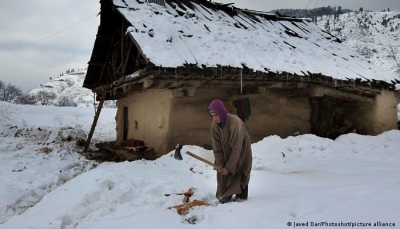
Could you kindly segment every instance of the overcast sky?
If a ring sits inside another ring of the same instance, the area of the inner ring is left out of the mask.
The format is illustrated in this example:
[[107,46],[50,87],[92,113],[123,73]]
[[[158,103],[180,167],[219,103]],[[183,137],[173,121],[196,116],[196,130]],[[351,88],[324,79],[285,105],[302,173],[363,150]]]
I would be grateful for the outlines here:
[[[0,80],[6,83],[10,83],[21,88],[24,93],[49,81],[49,77],[55,78],[68,69],[86,67],[90,58],[99,23],[99,17],[96,16],[100,9],[99,0],[29,0],[29,4],[24,0],[9,0],[0,2]],[[266,11],[277,9],[311,9],[315,7],[330,6],[341,6],[345,9],[357,10],[362,7],[366,10],[380,11],[389,8],[393,11],[400,11],[400,0],[220,0],[216,2],[227,3],[234,2],[236,7]]]

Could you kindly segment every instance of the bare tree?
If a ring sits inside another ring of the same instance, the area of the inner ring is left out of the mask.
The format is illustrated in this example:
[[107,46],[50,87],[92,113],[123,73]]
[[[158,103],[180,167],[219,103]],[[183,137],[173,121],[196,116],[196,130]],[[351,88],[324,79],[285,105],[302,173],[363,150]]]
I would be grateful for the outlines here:
[[68,106],[73,107],[77,107],[77,103],[75,103],[72,99],[67,97],[68,96],[60,96],[58,99],[57,103],[54,105],[59,106],[65,107]]
[[389,45],[389,57],[393,60],[394,60],[397,66],[397,71],[400,71],[400,54],[398,50],[397,51],[397,47],[392,46],[394,45]]
[[54,92],[40,91],[36,94],[36,96],[41,105],[48,105],[56,98],[56,94]]
[[6,87],[6,84],[0,81],[0,99],[1,101],[10,102],[16,97],[22,95],[22,93],[21,89],[11,84],[8,84]]
[[5,84],[0,80],[0,101],[3,101],[3,89],[5,88]]
[[13,103],[19,104],[34,105],[36,104],[38,100],[36,96],[37,95],[31,94],[24,94],[26,95],[22,95],[17,97],[13,100],[15,102]]

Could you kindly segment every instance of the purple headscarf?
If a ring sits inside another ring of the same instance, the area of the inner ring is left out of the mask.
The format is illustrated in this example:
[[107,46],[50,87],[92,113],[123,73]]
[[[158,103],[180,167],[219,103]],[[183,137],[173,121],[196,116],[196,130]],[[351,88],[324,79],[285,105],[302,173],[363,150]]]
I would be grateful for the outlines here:
[[219,117],[222,125],[224,126],[226,122],[227,118],[227,112],[224,106],[222,101],[217,99],[211,102],[207,110],[210,114],[210,110],[216,111],[215,112]]

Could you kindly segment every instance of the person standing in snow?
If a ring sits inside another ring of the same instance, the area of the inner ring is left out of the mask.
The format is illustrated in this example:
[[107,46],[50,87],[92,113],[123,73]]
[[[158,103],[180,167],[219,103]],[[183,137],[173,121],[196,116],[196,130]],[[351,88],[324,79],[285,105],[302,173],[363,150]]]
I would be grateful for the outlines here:
[[211,126],[211,131],[212,145],[215,158],[215,163],[218,167],[217,172],[217,187],[216,196],[221,203],[225,203],[230,201],[235,194],[235,201],[247,200],[248,196],[248,186],[250,179],[250,175],[252,164],[252,157],[251,142],[245,124],[238,116],[227,113],[222,101],[220,100],[213,100],[207,110],[213,119]]

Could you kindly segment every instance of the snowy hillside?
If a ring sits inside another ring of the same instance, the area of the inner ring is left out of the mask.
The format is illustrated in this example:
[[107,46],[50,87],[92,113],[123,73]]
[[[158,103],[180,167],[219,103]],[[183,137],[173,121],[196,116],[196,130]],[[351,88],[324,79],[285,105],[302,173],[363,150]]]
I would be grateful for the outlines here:
[[[94,103],[94,93],[90,90],[82,87],[86,74],[86,70],[81,70],[55,78],[51,80],[47,83],[42,85],[38,88],[31,90],[26,94],[36,96],[39,98],[36,104],[49,105],[66,106],[89,107],[93,107]],[[104,107],[115,107],[115,101],[105,101]],[[42,98],[51,95],[55,95],[55,97],[48,100]],[[96,105],[98,102],[96,100]]]
[[[305,226],[316,228],[338,227],[355,228],[395,228],[399,226],[400,200],[398,196],[400,189],[400,131],[392,130],[375,137],[352,134],[343,135],[334,141],[310,135],[303,135],[282,139],[277,136],[270,136],[252,145],[253,161],[248,201],[219,204],[215,197],[216,183],[216,173],[210,166],[186,155],[183,161],[177,161],[172,157],[173,151],[154,161],[142,161],[98,164],[82,157],[75,146],[76,137],[86,137],[93,118],[93,108],[18,105],[0,102],[0,229],[80,229],[139,228],[143,229],[166,228],[182,229],[191,228],[230,228],[260,228],[278,229]],[[103,109],[92,141],[109,141],[115,138],[115,109]],[[164,194],[184,191],[194,186],[197,190],[191,199],[205,200],[211,205],[194,208],[188,215],[178,215],[175,209],[167,208],[182,203],[182,195],[165,196]],[[198,146],[184,146],[182,152],[190,151],[212,161],[213,153]]]
[[389,71],[395,71],[400,68],[393,59],[390,54],[390,45],[394,48],[396,52],[398,60],[400,61],[400,12],[362,12],[358,13],[353,12],[340,15],[338,20],[334,20],[334,16],[319,18],[317,24],[322,28],[328,31],[332,34],[339,37],[345,44],[370,60],[376,66]]

